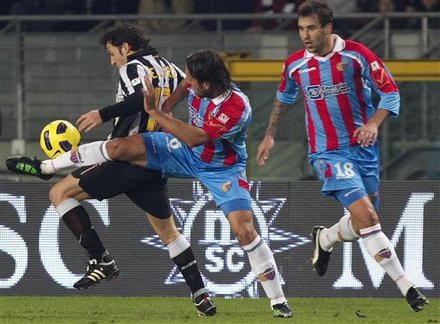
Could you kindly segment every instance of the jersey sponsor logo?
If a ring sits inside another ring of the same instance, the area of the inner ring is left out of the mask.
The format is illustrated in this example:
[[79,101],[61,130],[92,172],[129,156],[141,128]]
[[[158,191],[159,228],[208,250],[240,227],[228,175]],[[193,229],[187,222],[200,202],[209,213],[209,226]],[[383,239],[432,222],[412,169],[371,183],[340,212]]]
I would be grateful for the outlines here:
[[372,78],[374,82],[379,89],[381,89],[386,85],[390,83],[391,81],[387,73],[384,68],[380,68],[375,70],[372,72]]
[[132,80],[131,79],[131,83],[133,87],[141,83],[141,79],[138,77],[136,78]]
[[350,90],[346,82],[341,82],[341,83],[334,85],[327,86],[325,85],[314,85],[306,87],[306,92],[310,100],[319,100],[323,99],[327,96],[335,96],[337,95],[349,93]]
[[[193,181],[192,199],[170,198],[170,204],[178,222],[178,226],[188,241],[193,242],[192,248],[195,252],[200,251],[202,257],[198,258],[197,263],[205,281],[206,287],[212,294],[234,298],[241,297],[248,297],[255,298],[259,297],[259,281],[273,280],[279,275],[280,281],[284,285],[284,279],[281,273],[277,272],[274,266],[270,266],[257,276],[251,269],[245,252],[233,236],[227,219],[221,210],[217,208],[210,193],[204,189],[199,181]],[[273,224],[288,198],[277,197],[260,199],[261,182],[249,182],[253,192],[252,198],[252,208],[256,225],[260,230],[260,236],[270,247],[274,254],[282,253],[311,242],[309,238],[275,227]],[[174,266],[164,283],[168,285],[185,284],[185,281],[178,268]],[[144,243],[160,249],[166,249],[156,234],[142,239]],[[228,280],[219,280],[227,276]]]
[[192,124],[198,127],[202,127],[204,123],[204,121],[202,117],[201,117],[196,108],[194,108],[190,103],[189,112],[189,119]]
[[299,70],[298,71],[300,74],[305,73],[311,72],[316,70],[316,67],[312,67],[308,68]]

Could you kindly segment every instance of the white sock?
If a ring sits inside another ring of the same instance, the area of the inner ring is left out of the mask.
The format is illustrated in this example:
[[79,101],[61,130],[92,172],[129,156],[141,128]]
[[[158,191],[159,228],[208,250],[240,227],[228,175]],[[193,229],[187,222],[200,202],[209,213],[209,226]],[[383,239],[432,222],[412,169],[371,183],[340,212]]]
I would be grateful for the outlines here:
[[64,214],[80,205],[80,202],[77,200],[73,198],[69,198],[61,202],[57,207],[56,205],[55,209],[61,219],[64,215]]
[[415,285],[408,278],[397,256],[392,244],[385,234],[382,232],[380,223],[368,228],[360,229],[360,233],[365,247],[369,254],[378,262],[397,285],[403,295],[406,296],[407,290]]
[[80,145],[77,150],[71,153],[71,151],[65,153],[52,160],[46,160],[42,161],[41,166],[40,165],[42,174],[52,174],[65,169],[72,168],[76,168],[93,165],[111,160],[106,149],[106,145],[107,141],[98,141],[87,144]]
[[177,256],[186,250],[190,247],[190,244],[185,237],[186,236],[180,235],[177,239],[167,245],[168,250],[170,258],[171,259],[175,258]]
[[274,258],[272,252],[265,242],[264,242],[259,235],[251,244],[241,247],[247,252],[251,267],[261,284],[267,296],[271,301],[271,306],[287,301],[282,290],[278,272],[278,269]]
[[327,229],[322,230],[320,237],[319,236],[321,248],[326,251],[330,251],[333,246],[336,242],[344,241],[345,242],[349,242],[357,240],[360,236],[355,232],[352,226],[351,216],[348,210],[345,209],[345,213],[343,217],[335,224],[331,227]]

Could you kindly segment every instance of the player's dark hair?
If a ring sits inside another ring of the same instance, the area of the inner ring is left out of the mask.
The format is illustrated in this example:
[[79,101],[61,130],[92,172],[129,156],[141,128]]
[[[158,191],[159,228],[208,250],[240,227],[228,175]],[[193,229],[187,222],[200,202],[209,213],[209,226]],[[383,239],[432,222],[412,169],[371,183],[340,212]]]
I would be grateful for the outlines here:
[[210,86],[217,89],[221,94],[231,88],[231,82],[230,74],[223,60],[216,51],[209,49],[204,49],[191,53],[186,60],[186,66],[192,77],[194,77],[199,83],[208,82]]
[[315,15],[317,16],[320,23],[322,27],[330,23],[333,23],[333,13],[331,9],[325,2],[314,0],[310,0],[305,2],[299,7],[298,12],[298,17],[309,17]]
[[143,30],[137,25],[124,21],[116,22],[116,23],[104,31],[102,35],[99,40],[100,44],[105,47],[107,43],[109,43],[114,46],[119,47],[124,43],[126,43],[130,45],[131,50],[136,51],[143,49],[148,48],[150,40],[143,34]]

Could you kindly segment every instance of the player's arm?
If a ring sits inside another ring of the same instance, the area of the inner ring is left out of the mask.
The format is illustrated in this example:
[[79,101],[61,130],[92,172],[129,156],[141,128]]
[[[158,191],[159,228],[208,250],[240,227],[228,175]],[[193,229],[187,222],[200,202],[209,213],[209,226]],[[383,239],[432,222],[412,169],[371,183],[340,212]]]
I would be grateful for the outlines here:
[[366,48],[363,48],[363,55],[368,64],[368,68],[364,69],[364,73],[363,77],[369,80],[372,88],[380,97],[377,109],[367,122],[366,124],[356,129],[353,134],[353,138],[357,138],[358,143],[363,147],[374,145],[377,140],[380,126],[388,117],[398,118],[400,106],[400,95],[396,84],[391,74],[384,64],[376,55]]
[[[155,97],[154,88],[149,79],[145,77],[145,87],[143,91],[144,95],[144,105],[145,111],[159,123],[167,131],[186,144],[191,147],[200,145],[208,142],[211,140],[208,134],[203,129],[190,125],[183,121],[179,120],[160,110],[158,110],[155,104]],[[174,93],[169,97],[169,98],[173,97]]]
[[188,82],[186,78],[185,77],[178,85],[171,95],[163,102],[162,109],[163,112],[168,113],[172,112],[179,102],[184,99],[187,95],[187,90]]
[[363,147],[369,146],[370,145],[374,145],[377,140],[378,135],[380,126],[390,114],[389,110],[383,109],[377,109],[376,111],[366,124],[356,129],[353,134],[353,137],[358,139],[358,143]]
[[265,136],[259,146],[257,152],[256,161],[257,159],[257,165],[261,167],[265,165],[265,161],[269,158],[271,149],[273,148],[275,142],[274,141],[275,135],[279,124],[283,117],[286,113],[287,109],[287,105],[283,103],[276,98],[273,103],[273,107],[266,130]]

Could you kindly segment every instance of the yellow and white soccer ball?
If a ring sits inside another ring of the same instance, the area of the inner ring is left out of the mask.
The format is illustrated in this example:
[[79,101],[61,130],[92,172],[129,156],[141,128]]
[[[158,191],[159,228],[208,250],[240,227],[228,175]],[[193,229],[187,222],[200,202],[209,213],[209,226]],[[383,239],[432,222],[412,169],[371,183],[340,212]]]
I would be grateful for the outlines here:
[[67,152],[74,148],[78,147],[80,140],[80,133],[76,127],[68,121],[64,120],[55,120],[46,125],[42,130],[40,136],[40,147],[49,158],[52,159],[58,156],[63,153]]

